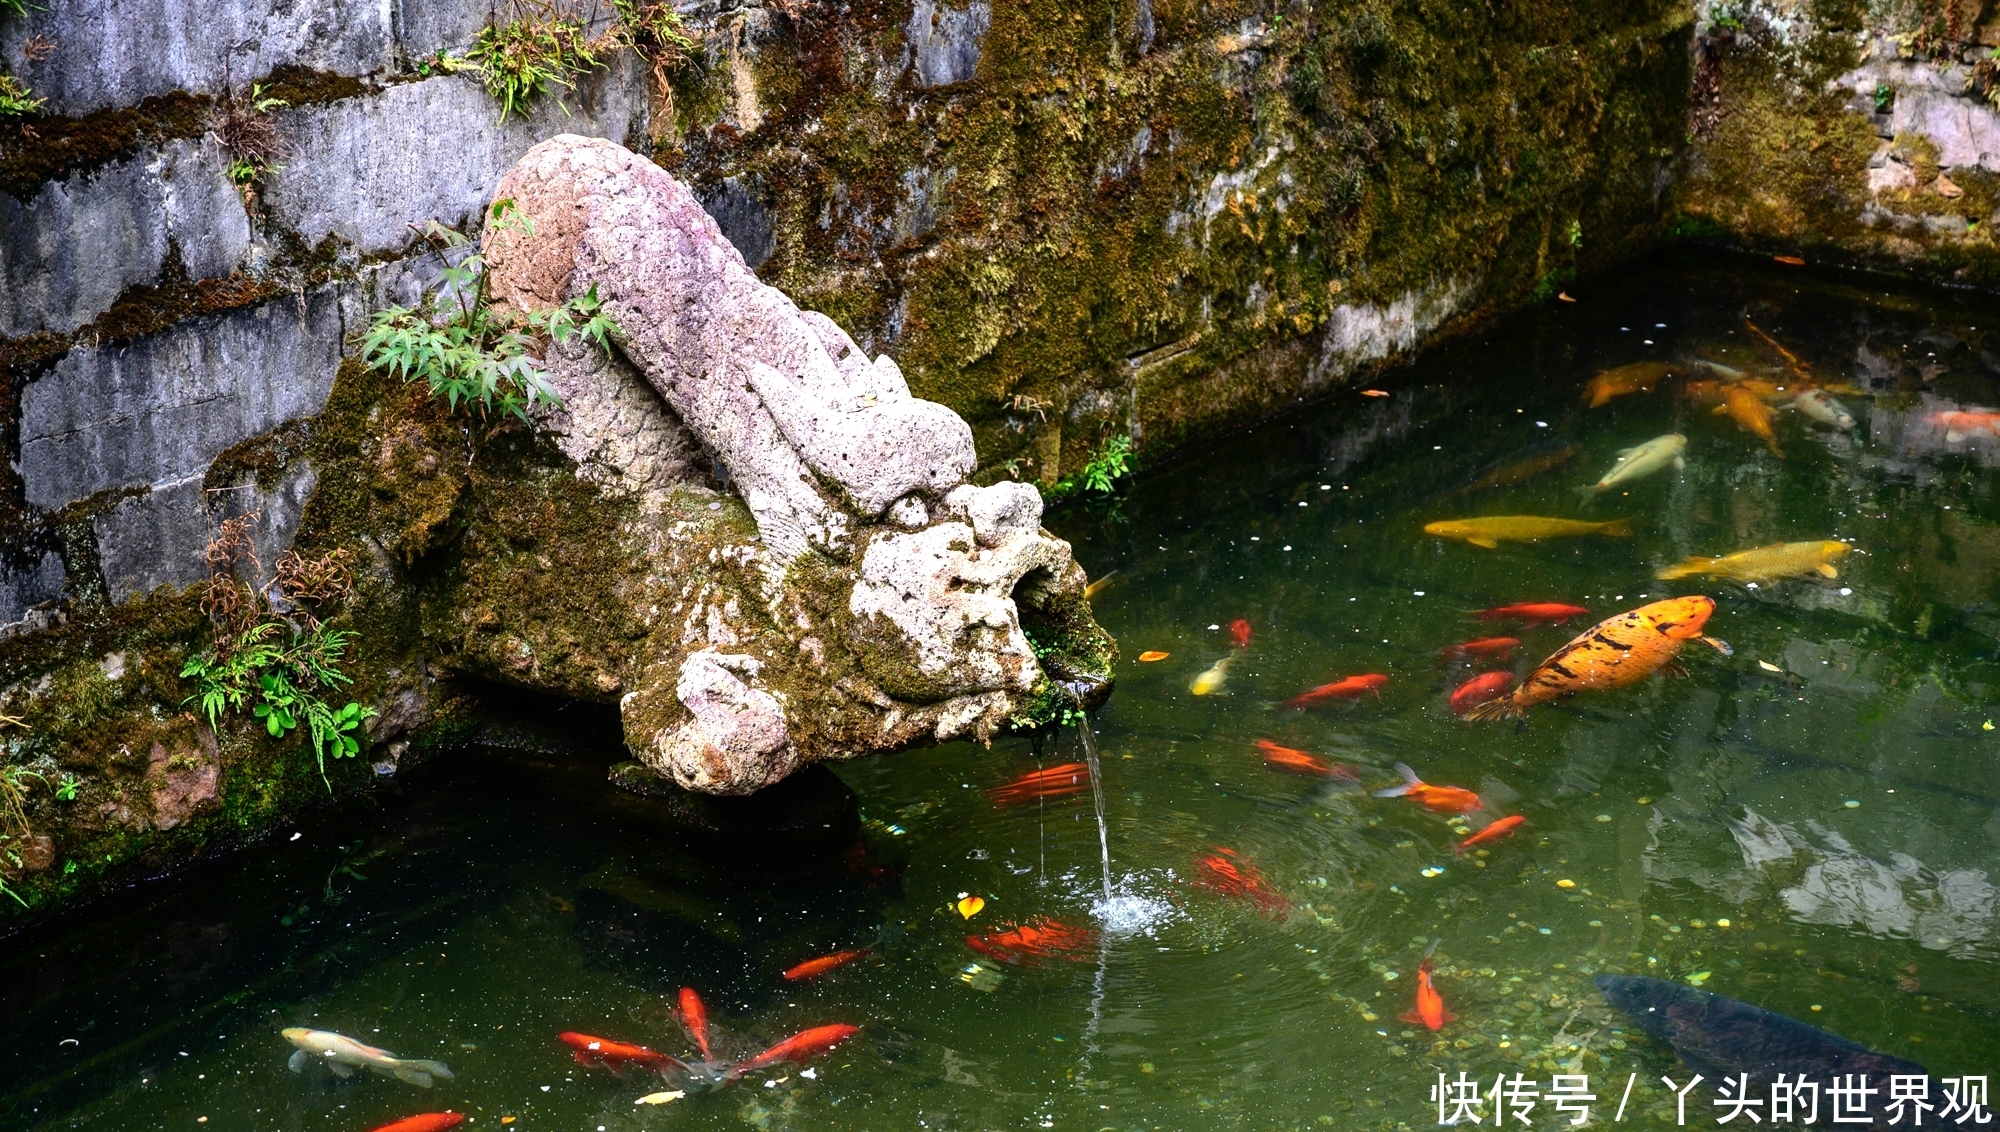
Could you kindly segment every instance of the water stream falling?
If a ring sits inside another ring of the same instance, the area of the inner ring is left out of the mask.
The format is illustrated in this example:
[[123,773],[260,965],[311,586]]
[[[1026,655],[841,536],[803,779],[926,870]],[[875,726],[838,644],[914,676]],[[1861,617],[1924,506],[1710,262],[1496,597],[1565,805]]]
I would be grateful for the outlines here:
[[1089,771],[1100,845],[1103,894],[1103,907],[1100,914],[1110,910],[1115,900],[1108,843],[1108,827],[1099,753],[1080,689],[1073,684],[1067,687],[1075,704],[1078,735],[1084,751]]

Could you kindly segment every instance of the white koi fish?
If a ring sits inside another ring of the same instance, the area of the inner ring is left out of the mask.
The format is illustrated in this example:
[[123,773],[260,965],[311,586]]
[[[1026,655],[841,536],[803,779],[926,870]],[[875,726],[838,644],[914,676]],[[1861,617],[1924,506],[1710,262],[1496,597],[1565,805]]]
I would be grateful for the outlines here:
[[282,1030],[282,1036],[298,1048],[288,1061],[288,1067],[294,1072],[303,1072],[306,1065],[316,1059],[322,1061],[338,1077],[352,1077],[356,1069],[363,1068],[421,1087],[431,1088],[434,1078],[452,1079],[453,1075],[442,1063],[433,1060],[405,1059],[335,1032],[293,1027]]
[[1687,443],[1686,437],[1679,434],[1666,434],[1618,452],[1618,460],[1597,483],[1578,489],[1579,493],[1588,497],[1622,484],[1630,483],[1651,475],[1670,465],[1678,470],[1686,466],[1682,453]]

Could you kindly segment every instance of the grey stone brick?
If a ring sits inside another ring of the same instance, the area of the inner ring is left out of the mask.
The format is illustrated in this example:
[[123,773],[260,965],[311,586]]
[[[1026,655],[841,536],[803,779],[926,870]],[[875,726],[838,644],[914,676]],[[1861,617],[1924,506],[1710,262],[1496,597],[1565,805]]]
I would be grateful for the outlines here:
[[303,305],[286,297],[227,314],[197,319],[122,346],[78,346],[23,391],[19,466],[29,504],[51,510],[111,488],[153,485],[201,475],[220,452],[289,420],[316,413],[325,401],[338,366],[345,329],[360,312],[343,310],[343,295],[332,287],[311,295]]
[[242,202],[226,178],[223,159],[214,146],[185,139],[44,185],[26,203],[0,193],[0,337],[15,337],[41,331],[68,332],[97,318],[129,287],[157,282],[171,247],[177,247],[190,279],[227,275],[241,264],[249,246],[250,230]]

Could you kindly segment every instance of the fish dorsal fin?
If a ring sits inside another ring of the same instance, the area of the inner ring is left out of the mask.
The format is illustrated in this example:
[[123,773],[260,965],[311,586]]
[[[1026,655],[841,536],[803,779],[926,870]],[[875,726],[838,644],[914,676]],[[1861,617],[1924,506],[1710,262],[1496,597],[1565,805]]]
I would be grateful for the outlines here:
[[1497,549],[1499,544],[1496,540],[1490,538],[1480,537],[1471,537],[1466,540],[1470,545],[1486,549]]

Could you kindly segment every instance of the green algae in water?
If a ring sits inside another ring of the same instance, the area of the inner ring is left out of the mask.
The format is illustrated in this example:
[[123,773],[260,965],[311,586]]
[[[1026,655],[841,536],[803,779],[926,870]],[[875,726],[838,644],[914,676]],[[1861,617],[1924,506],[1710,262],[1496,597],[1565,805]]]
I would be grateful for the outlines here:
[[[1122,664],[1117,692],[1096,717],[1115,882],[1152,914],[1077,955],[1012,967],[982,959],[963,939],[1046,917],[1089,928],[1102,885],[1091,799],[1080,793],[997,809],[987,791],[1040,766],[1081,760],[1072,734],[916,751],[838,766],[861,811],[815,842],[804,818],[785,840],[675,826],[601,784],[608,762],[469,755],[415,773],[392,801],[19,933],[6,941],[4,1112],[30,1128],[364,1129],[412,1112],[451,1108],[506,1128],[1424,1127],[1436,1076],[1588,1072],[1604,1121],[1631,1072],[1638,1118],[1668,1115],[1672,1055],[1606,1007],[1590,980],[1606,972],[1674,978],[1790,1015],[1950,1076],[1993,1072],[2000,1042],[1991,996],[2000,930],[1995,710],[2000,441],[1944,438],[1929,413],[2000,405],[2000,306],[1967,296],[1879,289],[1753,266],[1668,260],[1376,380],[1388,399],[1349,392],[1143,477],[1119,500],[1051,516],[1096,576],[1119,570],[1095,606],[1128,657],[1160,649],[1167,661]],[[1531,710],[1525,726],[1461,724],[1444,700],[1469,669],[1439,665],[1440,647],[1504,631],[1523,638],[1518,673],[1584,626],[1494,629],[1466,612],[1521,601],[1571,601],[1602,617],[1666,595],[1708,593],[1735,657],[1685,649],[1686,675]],[[1633,362],[1700,359],[1796,381],[1742,324],[1746,315],[1828,381],[1861,387],[1852,434],[1780,412],[1773,427],[1786,459],[1665,383],[1588,410],[1579,392],[1592,373]],[[708,998],[721,1054],[747,1055],[809,1025],[856,1022],[862,1034],[812,1066],[758,1073],[724,1092],[638,1107],[662,1082],[578,1067],[554,1036],[573,1029],[687,1054],[670,1006],[684,984]],[[436,1089],[288,1073],[280,1027],[329,1027],[456,1072]],[[1658,583],[1655,571],[1686,556],[1828,537],[1855,543],[1831,581]],[[1636,536],[1479,549],[1422,535],[1433,519],[1497,514],[1633,519]],[[1515,834],[1454,857],[1472,824],[1368,791],[1395,783],[1398,760],[1527,820]],[[1618,450],[1671,431],[1688,436],[1687,463],[1578,504]],[[1518,483],[1457,494],[1481,468],[1554,437],[1581,445],[1577,457]],[[1194,883],[1218,845],[1258,872],[1286,903],[1272,912]],[[1435,1034],[1406,1022],[1420,956],[1436,937],[1438,987],[1458,1020]],[[1362,672],[1388,675],[1380,696],[1302,712],[1281,705],[1305,689]],[[1279,774],[1258,756],[1260,737],[1357,770],[1358,783]],[[1234,649],[1225,626],[1240,616],[1255,627],[1222,695],[1191,697],[1187,680]],[[810,957],[857,946],[872,954],[819,980],[786,984],[776,973]],[[969,924],[951,907],[962,892],[988,901]]]

